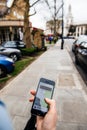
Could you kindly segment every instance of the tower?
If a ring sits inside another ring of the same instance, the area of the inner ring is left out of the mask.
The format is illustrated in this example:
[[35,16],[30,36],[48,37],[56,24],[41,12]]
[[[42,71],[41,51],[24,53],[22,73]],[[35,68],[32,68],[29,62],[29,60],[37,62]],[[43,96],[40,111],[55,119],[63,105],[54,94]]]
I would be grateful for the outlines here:
[[69,26],[73,24],[73,19],[72,12],[71,5],[69,5],[68,12],[66,19],[66,27],[71,27]]
[[67,16],[66,19],[65,31],[65,35],[68,35],[69,29],[71,24],[72,26],[73,24],[73,17],[72,12],[71,5],[69,5],[68,10]]

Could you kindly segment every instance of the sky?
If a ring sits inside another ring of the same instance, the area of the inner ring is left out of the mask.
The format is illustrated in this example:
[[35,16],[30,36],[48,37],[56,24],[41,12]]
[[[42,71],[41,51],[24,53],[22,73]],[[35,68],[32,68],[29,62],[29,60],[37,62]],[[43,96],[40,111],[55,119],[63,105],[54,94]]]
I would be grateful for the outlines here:
[[[75,24],[76,23],[87,23],[87,0],[64,0],[64,17],[66,18],[68,12],[68,8],[70,4],[71,5],[73,18]],[[41,28],[45,28],[46,22],[47,18],[48,20],[47,16],[48,18],[47,14],[48,14],[45,10],[44,8],[44,10],[46,19],[45,20],[41,14],[42,10],[41,12],[37,12],[37,14],[36,15],[31,17],[31,20],[33,24],[33,26],[37,26]],[[61,0],[56,0],[59,1]]]
[[7,0],[7,6],[10,7],[12,5],[13,1],[14,0]]
[[71,3],[72,9],[72,13],[74,18],[74,22],[77,22],[75,23],[80,22],[87,22],[87,0],[65,0],[65,7],[66,11],[65,12],[67,11],[69,3],[70,5]]
[[[63,0],[64,2],[64,17],[66,18],[68,12],[68,8],[71,3],[72,10],[72,14],[74,19],[74,23],[81,23],[79,22],[84,23],[86,23],[87,21],[87,0]],[[52,17],[49,9],[46,5],[45,3],[43,7],[43,4],[37,4],[33,7],[35,7],[37,13],[36,14],[36,15],[30,17],[30,21],[31,21],[33,26],[36,27],[40,28],[45,29],[46,21],[50,19]],[[13,3],[13,0],[8,0],[8,6],[12,5],[11,4],[12,1]],[[50,2],[50,6],[53,6],[53,1],[55,0],[49,0]],[[58,7],[59,4],[60,5],[62,0],[57,0],[58,5],[56,6]],[[31,15],[32,14],[34,9],[32,7],[31,11]],[[32,1],[37,1],[35,0],[30,0],[32,4]]]

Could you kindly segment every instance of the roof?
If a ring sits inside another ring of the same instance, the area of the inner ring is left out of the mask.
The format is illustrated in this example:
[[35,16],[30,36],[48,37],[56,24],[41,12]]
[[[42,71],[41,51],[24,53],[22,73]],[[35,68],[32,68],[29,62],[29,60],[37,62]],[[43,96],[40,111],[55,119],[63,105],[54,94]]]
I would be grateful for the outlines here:
[[87,21],[77,21],[79,22],[74,22],[73,25],[78,26],[80,26],[87,25]]

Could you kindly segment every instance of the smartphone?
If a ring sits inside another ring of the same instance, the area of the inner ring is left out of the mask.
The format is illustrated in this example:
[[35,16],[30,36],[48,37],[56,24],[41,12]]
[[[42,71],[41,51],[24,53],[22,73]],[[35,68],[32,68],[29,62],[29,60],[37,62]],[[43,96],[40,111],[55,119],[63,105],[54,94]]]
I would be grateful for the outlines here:
[[37,115],[40,116],[45,116],[46,112],[47,114],[48,109],[49,109],[47,104],[44,99],[46,98],[50,98],[51,99],[53,95],[55,84],[55,82],[51,80],[43,78],[41,78],[38,85],[35,97],[33,103],[31,110],[31,114]]

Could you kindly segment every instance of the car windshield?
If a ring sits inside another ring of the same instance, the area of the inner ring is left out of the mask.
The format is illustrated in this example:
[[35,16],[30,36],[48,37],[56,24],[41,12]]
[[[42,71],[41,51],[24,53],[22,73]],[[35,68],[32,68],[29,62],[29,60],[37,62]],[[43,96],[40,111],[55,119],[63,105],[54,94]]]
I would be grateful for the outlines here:
[[12,41],[8,42],[10,41],[7,42],[2,45],[5,47],[16,47],[16,43]]
[[80,45],[83,46],[86,48],[87,48],[87,42],[84,42]]
[[78,39],[78,44],[82,42],[87,42],[87,36],[80,36]]

